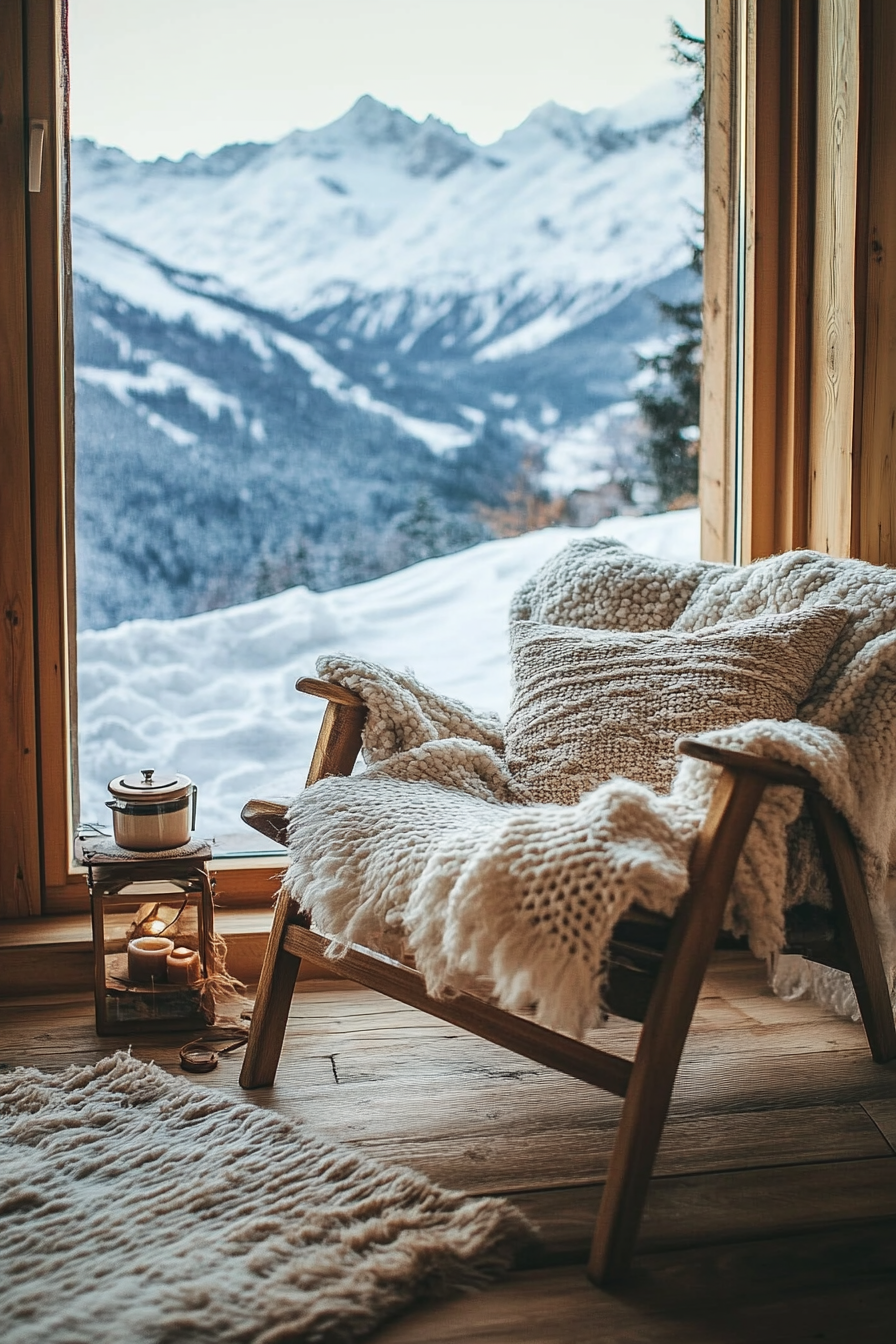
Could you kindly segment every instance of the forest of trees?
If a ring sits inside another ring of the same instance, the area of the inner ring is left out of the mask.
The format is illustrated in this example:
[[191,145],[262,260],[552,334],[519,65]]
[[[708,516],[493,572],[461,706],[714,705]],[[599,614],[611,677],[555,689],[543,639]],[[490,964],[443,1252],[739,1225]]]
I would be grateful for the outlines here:
[[[637,394],[637,402],[649,433],[643,446],[657,484],[661,506],[681,507],[697,503],[699,458],[699,425],[702,331],[702,300],[673,304],[660,302],[658,306],[663,317],[679,330],[667,349],[641,361],[642,367],[655,375]],[[696,151],[702,152],[704,124],[705,42],[672,21],[672,58],[693,74],[696,95],[689,111]],[[702,277],[702,218],[696,220],[692,267]]]

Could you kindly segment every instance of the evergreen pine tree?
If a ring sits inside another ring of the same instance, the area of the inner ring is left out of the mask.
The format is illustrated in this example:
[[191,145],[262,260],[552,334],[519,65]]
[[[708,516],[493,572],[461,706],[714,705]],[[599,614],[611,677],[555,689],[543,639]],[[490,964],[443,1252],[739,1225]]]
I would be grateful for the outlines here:
[[[663,505],[695,503],[698,489],[700,385],[702,338],[702,301],[686,301],[675,304],[661,301],[658,306],[663,318],[678,328],[678,338],[666,351],[640,361],[642,369],[651,369],[654,375],[649,385],[636,394],[637,404],[649,431],[643,449],[650,463]],[[694,76],[696,95],[689,111],[695,139],[702,144],[704,116],[705,41],[689,33],[673,20],[671,49],[674,61],[690,70]],[[702,244],[694,243],[692,268],[702,276]]]

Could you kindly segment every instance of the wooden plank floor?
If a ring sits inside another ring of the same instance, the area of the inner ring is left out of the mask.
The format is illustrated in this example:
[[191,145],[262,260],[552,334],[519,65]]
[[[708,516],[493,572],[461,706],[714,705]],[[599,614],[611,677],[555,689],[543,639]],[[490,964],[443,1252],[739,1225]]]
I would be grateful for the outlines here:
[[[418,1309],[378,1333],[378,1344],[439,1344],[443,1341],[604,1341],[608,1344],[723,1341],[894,1341],[896,1326],[896,1067],[873,1064],[860,1026],[831,1016],[809,1002],[781,1003],[765,986],[764,967],[742,954],[718,954],[704,986],[657,1165],[632,1278],[623,1289],[606,1294],[591,1287],[582,1271],[621,1102],[366,990],[333,981],[306,984],[296,996],[280,1072],[274,1088],[246,1095],[238,1090],[239,1056],[223,1060],[216,1073],[194,1080],[308,1123],[316,1132],[424,1171],[444,1183],[473,1192],[508,1193],[542,1228],[544,1252],[504,1283],[471,1298]],[[0,1068],[29,1064],[52,1069],[101,1058],[119,1043],[94,1036],[91,1000],[82,995],[0,1004]],[[133,1052],[177,1073],[178,1036],[137,1037]],[[614,1019],[599,1036],[604,1047],[632,1053],[638,1029]]]

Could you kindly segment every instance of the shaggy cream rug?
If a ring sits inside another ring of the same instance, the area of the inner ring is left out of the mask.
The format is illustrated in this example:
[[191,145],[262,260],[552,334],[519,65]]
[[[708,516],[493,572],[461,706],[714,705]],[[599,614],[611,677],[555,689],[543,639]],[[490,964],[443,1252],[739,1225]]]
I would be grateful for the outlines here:
[[503,1200],[472,1198],[440,1188],[416,1172],[371,1161],[316,1138],[299,1124],[180,1079],[120,1052],[96,1064],[53,1075],[22,1068],[0,1077],[0,1332],[6,1344],[285,1344],[291,1341],[355,1341],[418,1297],[436,1296],[483,1285],[509,1268],[516,1250],[532,1240],[533,1232],[520,1212]]

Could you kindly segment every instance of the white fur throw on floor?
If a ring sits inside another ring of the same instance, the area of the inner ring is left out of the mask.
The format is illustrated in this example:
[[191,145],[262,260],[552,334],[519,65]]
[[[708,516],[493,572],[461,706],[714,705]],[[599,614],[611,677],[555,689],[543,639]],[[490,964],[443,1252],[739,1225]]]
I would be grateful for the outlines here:
[[[570,806],[516,804],[499,721],[432,692],[405,675],[340,655],[319,661],[318,674],[357,691],[369,707],[363,747],[369,770],[359,776],[323,780],[295,799],[290,811],[290,858],[283,888],[313,915],[314,926],[340,940],[393,951],[410,948],[432,994],[478,979],[490,982],[499,1003],[514,1010],[535,1003],[542,1022],[579,1035],[599,1019],[603,952],[615,922],[632,902],[671,915],[686,888],[689,854],[716,782],[717,767],[683,758],[667,797],[626,779],[611,778]],[[762,615],[820,606],[846,609],[847,620],[796,720],[754,720],[703,735],[712,744],[773,756],[809,770],[856,835],[890,983],[896,978],[896,932],[886,891],[896,827],[896,571],[805,551],[788,553],[741,568],[700,562],[685,565],[638,555],[615,541],[573,542],[524,585],[512,603],[510,619],[595,629],[693,631]],[[738,867],[725,927],[748,936],[757,957],[783,947],[785,908],[808,899],[829,906],[830,897],[798,789],[768,787]],[[785,958],[779,987],[792,996],[810,989],[840,1011],[856,1013],[850,985],[842,974]]]
[[317,1139],[300,1124],[166,1073],[121,1052],[96,1064],[49,1075],[30,1068],[0,1075],[0,1315],[4,1344],[339,1344],[361,1338],[415,1299],[482,1285],[509,1268],[515,1249],[532,1240],[532,1230],[518,1210],[502,1199],[472,1198],[442,1189],[406,1167],[388,1167]]

